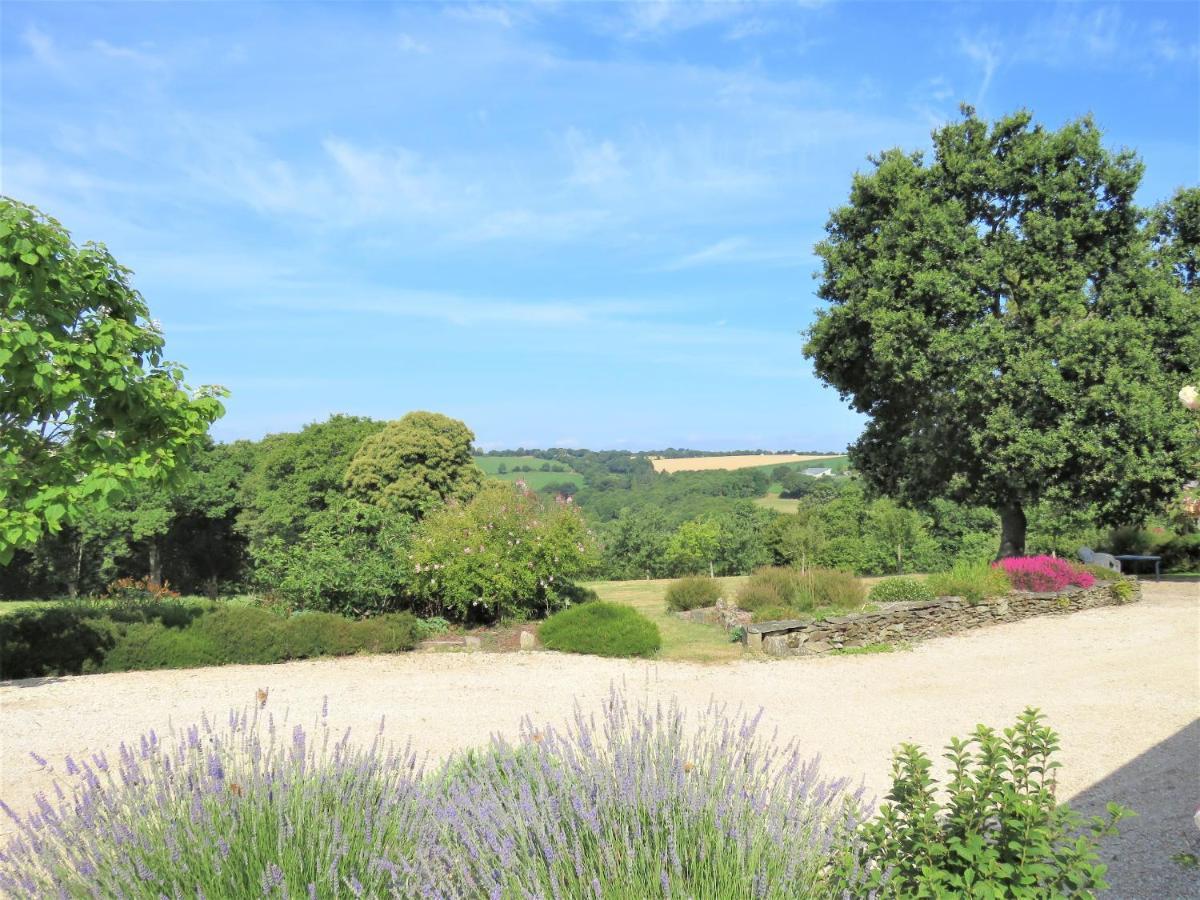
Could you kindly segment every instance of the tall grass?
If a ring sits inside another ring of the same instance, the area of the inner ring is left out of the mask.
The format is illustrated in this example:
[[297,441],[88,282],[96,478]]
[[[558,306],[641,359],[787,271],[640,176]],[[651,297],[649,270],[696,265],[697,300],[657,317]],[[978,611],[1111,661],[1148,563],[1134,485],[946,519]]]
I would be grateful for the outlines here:
[[0,858],[0,890],[9,896],[238,897],[648,897],[807,896],[819,891],[832,852],[844,846],[867,812],[844,780],[825,781],[793,744],[782,748],[757,735],[758,719],[730,716],[724,707],[711,706],[693,726],[678,707],[632,707],[614,691],[599,720],[579,712],[562,731],[525,722],[515,746],[496,738],[487,750],[459,757],[427,776],[411,751],[385,748],[377,734],[368,748],[355,749],[347,733],[335,740],[323,716],[314,729],[286,727],[265,710],[232,714],[220,729],[207,721],[162,739],[150,732],[110,761],[101,754],[64,763],[69,783],[24,816],[3,807],[19,826]]

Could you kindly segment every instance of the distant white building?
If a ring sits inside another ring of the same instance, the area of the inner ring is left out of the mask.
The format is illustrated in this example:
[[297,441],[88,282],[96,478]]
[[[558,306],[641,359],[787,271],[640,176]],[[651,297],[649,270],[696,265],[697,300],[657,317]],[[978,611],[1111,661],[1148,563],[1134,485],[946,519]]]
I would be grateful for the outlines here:
[[812,467],[802,470],[802,474],[809,477],[820,478],[834,475],[831,468]]

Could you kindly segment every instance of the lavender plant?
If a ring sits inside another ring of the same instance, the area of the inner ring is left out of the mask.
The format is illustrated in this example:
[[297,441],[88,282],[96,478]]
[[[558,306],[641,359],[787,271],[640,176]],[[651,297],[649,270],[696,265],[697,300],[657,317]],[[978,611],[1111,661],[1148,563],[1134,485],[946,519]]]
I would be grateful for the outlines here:
[[207,721],[161,740],[152,731],[110,763],[103,755],[65,762],[70,791],[58,782],[54,799],[38,796],[36,809],[23,817],[4,807],[20,829],[0,856],[0,892],[16,897],[310,897],[383,896],[443,898],[789,896],[819,895],[831,855],[846,844],[868,811],[844,780],[824,781],[796,749],[758,736],[759,718],[735,717],[714,704],[692,725],[677,706],[632,707],[614,690],[599,721],[578,711],[566,729],[536,728],[527,719],[515,746],[496,738],[486,750],[464,754],[427,775],[411,750],[386,747],[378,734],[367,748],[356,749],[347,733],[333,741],[324,715],[313,730],[286,726],[265,712],[235,713],[220,730]]

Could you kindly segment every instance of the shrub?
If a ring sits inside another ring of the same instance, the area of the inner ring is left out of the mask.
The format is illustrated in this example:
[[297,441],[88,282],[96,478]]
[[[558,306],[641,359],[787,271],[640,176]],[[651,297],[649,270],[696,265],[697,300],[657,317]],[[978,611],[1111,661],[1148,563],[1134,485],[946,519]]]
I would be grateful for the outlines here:
[[600,722],[580,711],[566,730],[525,724],[515,747],[497,738],[490,748],[453,759],[431,776],[422,771],[415,753],[338,741],[322,716],[314,730],[297,725],[282,736],[266,712],[235,713],[218,729],[209,720],[168,736],[129,736],[131,750],[100,766],[100,757],[66,761],[69,784],[29,816],[15,816],[17,832],[0,855],[0,893],[13,896],[234,897],[250,896],[331,897],[741,897],[752,884],[756,898],[821,897],[830,847],[844,844],[863,818],[858,796],[847,791],[848,780],[823,780],[794,744],[782,748],[758,736],[758,717],[732,719],[714,705],[693,726],[676,705],[632,709],[615,693],[605,704]]
[[633,608],[615,603],[598,601],[566,609],[552,615],[539,627],[539,638],[547,649],[612,657],[650,657],[661,648],[661,638],[657,625]]
[[767,567],[756,570],[740,588],[737,595],[737,604],[739,608],[753,612],[760,609],[785,607],[790,608],[798,593],[796,582],[800,575],[796,570],[780,567]]
[[598,560],[597,544],[577,508],[521,492],[509,482],[489,481],[472,501],[431,512],[414,536],[408,558],[410,592],[424,612],[460,622],[488,622],[506,618],[519,619],[545,615],[570,605],[575,590],[571,579],[586,573]]
[[113,621],[95,617],[88,608],[72,605],[57,605],[43,608],[22,610],[9,615],[0,616],[0,678],[13,679],[82,673],[86,665],[99,663],[116,643],[119,636],[119,627]]
[[1077,567],[1083,571],[1090,573],[1096,581],[1112,581],[1122,579],[1122,574],[1106,566],[1090,564],[1088,565],[1081,565]]
[[301,613],[286,620],[264,609],[244,606],[186,607],[165,603],[150,610],[164,615],[155,617],[143,606],[103,611],[87,606],[57,606],[0,617],[0,677],[9,678],[167,668],[185,668],[224,664],[260,664],[327,655],[342,655],[360,652],[390,653],[413,649],[420,637],[417,621],[410,613],[389,614],[359,622],[329,613]]
[[666,602],[669,609],[676,611],[684,611],[714,606],[722,593],[720,584],[713,578],[698,576],[689,576],[673,582],[668,588],[666,594]]
[[1079,568],[1066,559],[1048,556],[1036,556],[1032,557],[1009,557],[992,564],[1006,573],[1013,588],[1019,590],[1044,592],[1049,591],[1060,591],[1071,585],[1087,588],[1093,586],[1095,579],[1090,573]]
[[1087,896],[1106,887],[1097,849],[1099,839],[1115,832],[1115,824],[1130,813],[1109,803],[1107,819],[1095,818],[1089,824],[1067,806],[1056,803],[1054,770],[1061,765],[1051,757],[1059,750],[1058,735],[1041,724],[1042,717],[1036,709],[1027,709],[1014,727],[1000,734],[981,724],[968,740],[951,739],[946,757],[951,762],[945,807],[936,799],[939,789],[931,774],[932,761],[916,745],[902,744],[893,761],[893,786],[878,817],[860,830],[861,845],[845,850],[836,869],[834,887],[855,896],[906,897],[1046,897]]
[[930,601],[934,599],[934,593],[925,582],[917,579],[904,577],[886,578],[875,584],[870,591],[869,598],[872,602],[880,603],[885,602],[919,602]]
[[819,607],[839,611],[860,607],[864,600],[864,590],[857,578],[849,573],[825,569],[810,569],[805,572],[783,567],[767,567],[755,571],[743,585],[737,596],[738,607],[752,612],[769,607],[789,607],[793,614],[785,618],[795,618],[797,613],[810,612]]
[[87,667],[88,671],[116,672],[138,670],[191,668],[215,665],[230,661],[220,647],[207,636],[189,628],[168,628],[157,622],[132,624],[101,661]]
[[802,575],[801,596],[807,591],[811,598],[807,604],[813,607],[830,608],[837,610],[848,610],[862,605],[865,600],[865,590],[861,582],[851,573],[827,569],[812,569]]
[[925,582],[935,597],[953,596],[965,598],[970,604],[977,604],[990,597],[1003,595],[1012,588],[1005,572],[986,563],[957,563],[950,571],[931,575]]
[[752,613],[752,621],[756,623],[791,620],[797,618],[799,614],[797,610],[792,607],[784,605],[772,605],[757,607]]

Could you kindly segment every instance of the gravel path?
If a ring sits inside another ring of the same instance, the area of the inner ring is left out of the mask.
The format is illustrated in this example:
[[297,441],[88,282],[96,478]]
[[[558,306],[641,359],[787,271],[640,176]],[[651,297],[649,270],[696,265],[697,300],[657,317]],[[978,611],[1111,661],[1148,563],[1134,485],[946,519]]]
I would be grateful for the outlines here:
[[575,703],[595,709],[614,682],[634,697],[677,698],[688,708],[705,706],[712,697],[753,710],[764,707],[766,724],[823,756],[825,772],[864,778],[870,791],[886,792],[892,747],[911,740],[938,752],[950,735],[965,735],[976,724],[1009,725],[1026,705],[1040,706],[1062,738],[1060,794],[1088,811],[1100,811],[1106,799],[1121,802],[1140,812],[1111,847],[1113,896],[1162,899],[1200,897],[1199,873],[1170,862],[1172,854],[1200,851],[1200,835],[1191,819],[1200,799],[1200,584],[1145,583],[1145,600],[1138,604],[1010,623],[922,644],[907,652],[810,660],[746,661],[726,665],[617,661],[543,653],[485,654],[431,653],[177,671],[88,676],[0,683],[0,798],[22,810],[50,780],[28,757],[30,749],[53,758],[114,747],[152,727],[188,724],[201,716],[251,704],[258,688],[269,688],[271,708],[310,723],[328,695],[331,723],[370,736],[386,714],[387,733],[437,757],[484,741],[495,731],[514,735],[521,717],[561,722]]

